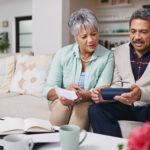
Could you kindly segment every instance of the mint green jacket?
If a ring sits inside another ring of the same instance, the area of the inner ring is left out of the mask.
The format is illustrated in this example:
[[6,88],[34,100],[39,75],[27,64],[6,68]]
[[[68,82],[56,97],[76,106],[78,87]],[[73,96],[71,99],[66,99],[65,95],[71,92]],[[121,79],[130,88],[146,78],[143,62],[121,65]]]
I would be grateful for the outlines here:
[[[56,86],[63,88],[65,88],[71,84],[78,84],[78,83],[82,69],[82,65],[81,61],[80,56],[78,45],[79,44],[75,43],[74,44],[66,46],[58,51],[55,56],[48,74],[47,82],[43,90],[44,90],[44,95],[47,99],[47,96],[48,92]],[[105,85],[110,85],[112,79],[114,64],[114,58],[113,53],[109,50],[100,45],[98,45],[96,49],[91,58],[91,59],[86,68],[84,85],[84,89],[85,91],[89,91],[96,87],[102,86]]]

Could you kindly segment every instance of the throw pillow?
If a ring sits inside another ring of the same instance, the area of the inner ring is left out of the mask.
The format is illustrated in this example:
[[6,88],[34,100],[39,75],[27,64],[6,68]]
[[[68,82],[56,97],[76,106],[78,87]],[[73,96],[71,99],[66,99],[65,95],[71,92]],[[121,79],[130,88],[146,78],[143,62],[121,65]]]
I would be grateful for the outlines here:
[[12,56],[17,57],[19,55],[28,55],[33,56],[33,52],[31,51],[27,52],[29,51],[25,52],[23,52],[15,53],[11,54],[13,53],[2,53],[0,54],[0,58],[2,58]]
[[14,56],[10,56],[10,57],[1,58],[0,61],[0,93],[3,93],[8,92],[11,82],[14,71],[15,60]]
[[45,55],[37,56],[19,55],[21,56],[17,56],[16,70],[10,87],[10,91],[14,92],[18,92],[23,94],[27,94],[37,96],[43,96],[42,91],[43,88],[47,78],[49,68],[53,58],[53,55]]

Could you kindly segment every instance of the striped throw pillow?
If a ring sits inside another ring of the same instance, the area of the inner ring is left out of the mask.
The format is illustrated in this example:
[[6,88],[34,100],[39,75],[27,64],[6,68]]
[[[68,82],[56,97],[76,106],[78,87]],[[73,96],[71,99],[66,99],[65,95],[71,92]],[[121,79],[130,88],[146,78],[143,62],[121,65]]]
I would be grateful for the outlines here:
[[14,56],[10,56],[10,57],[1,58],[0,61],[0,93],[3,93],[8,92],[11,82],[14,71],[15,60]]

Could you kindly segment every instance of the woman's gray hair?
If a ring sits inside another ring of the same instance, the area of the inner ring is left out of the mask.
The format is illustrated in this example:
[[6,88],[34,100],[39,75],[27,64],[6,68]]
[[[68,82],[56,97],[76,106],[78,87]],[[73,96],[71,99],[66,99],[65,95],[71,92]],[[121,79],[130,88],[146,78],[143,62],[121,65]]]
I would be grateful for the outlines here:
[[74,37],[75,36],[76,36],[81,29],[82,26],[85,30],[86,28],[87,27],[98,30],[98,21],[95,15],[91,10],[83,8],[81,8],[81,9],[71,14],[70,20],[69,20],[68,24],[70,31]]
[[131,17],[129,22],[129,26],[131,26],[131,23],[133,19],[139,19],[137,18],[150,21],[150,9],[148,8],[141,8],[143,9],[139,9],[134,12]]

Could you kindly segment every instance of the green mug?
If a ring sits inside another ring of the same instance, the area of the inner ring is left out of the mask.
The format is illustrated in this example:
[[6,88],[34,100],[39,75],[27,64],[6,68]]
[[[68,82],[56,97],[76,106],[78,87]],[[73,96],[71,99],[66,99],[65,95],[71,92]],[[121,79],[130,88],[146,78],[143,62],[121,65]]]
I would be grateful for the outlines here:
[[[78,146],[84,141],[87,136],[87,132],[84,130],[80,130],[80,127],[75,125],[64,125],[60,127],[60,140],[61,150],[78,150]],[[80,133],[83,132],[84,132],[84,136],[80,142],[79,141]]]

